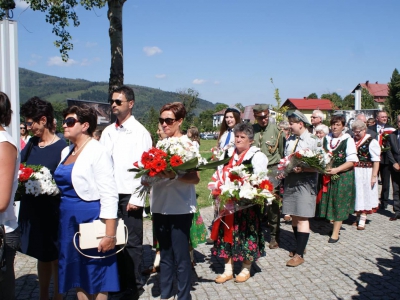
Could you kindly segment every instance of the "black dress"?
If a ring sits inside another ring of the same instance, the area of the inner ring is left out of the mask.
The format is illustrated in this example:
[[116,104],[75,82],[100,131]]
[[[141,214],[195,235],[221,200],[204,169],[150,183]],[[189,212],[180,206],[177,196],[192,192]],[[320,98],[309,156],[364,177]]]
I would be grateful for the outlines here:
[[[26,195],[21,200],[18,222],[21,230],[21,249],[23,253],[33,257],[40,261],[47,262],[53,261],[58,259],[58,236],[60,195],[53,196],[41,195],[36,197],[31,195]],[[26,152],[29,148],[29,144],[32,142],[33,146],[26,162],[29,165],[39,165],[47,167],[53,175],[61,159],[61,152],[67,145],[64,140],[59,140],[52,144],[43,148],[39,148],[37,138],[32,138],[21,153],[21,158],[25,158]]]

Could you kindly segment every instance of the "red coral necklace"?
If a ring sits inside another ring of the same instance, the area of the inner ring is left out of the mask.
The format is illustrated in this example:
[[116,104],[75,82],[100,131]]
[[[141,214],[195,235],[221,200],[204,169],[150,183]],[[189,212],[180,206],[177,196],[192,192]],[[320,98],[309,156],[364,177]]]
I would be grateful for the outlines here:
[[341,134],[338,138],[338,140],[335,145],[332,144],[333,138],[332,136],[332,139],[330,141],[330,147],[333,151],[336,147],[337,149],[337,147],[341,141],[340,138]]

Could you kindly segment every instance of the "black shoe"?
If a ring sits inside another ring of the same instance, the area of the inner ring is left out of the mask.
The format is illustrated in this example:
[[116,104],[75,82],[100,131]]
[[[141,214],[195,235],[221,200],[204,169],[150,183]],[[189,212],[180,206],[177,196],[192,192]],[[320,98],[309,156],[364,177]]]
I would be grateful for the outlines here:
[[340,238],[338,236],[338,239],[335,239],[329,238],[328,243],[334,243],[338,242]]
[[387,209],[388,204],[386,203],[382,203],[379,205],[379,209],[383,209],[383,210]]

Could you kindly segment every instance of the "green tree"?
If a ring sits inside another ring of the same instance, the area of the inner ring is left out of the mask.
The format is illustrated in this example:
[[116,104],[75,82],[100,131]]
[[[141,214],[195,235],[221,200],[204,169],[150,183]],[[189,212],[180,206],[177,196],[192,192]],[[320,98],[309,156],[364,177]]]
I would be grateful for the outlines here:
[[[116,87],[122,85],[124,81],[123,70],[123,60],[122,13],[123,5],[126,0],[79,0],[68,0],[64,1],[58,0],[51,1],[31,0],[20,0],[27,3],[33,11],[39,11],[45,14],[45,20],[53,27],[52,31],[56,36],[55,46],[59,49],[61,56],[64,61],[68,61],[69,57],[68,52],[73,50],[72,37],[67,29],[71,22],[74,27],[78,27],[80,23],[77,13],[79,5],[86,10],[93,10],[97,8],[101,8],[108,4],[109,33],[111,50],[111,62],[109,84],[109,93]],[[1,4],[0,11],[0,20],[2,20],[5,14],[5,8]],[[11,0],[4,2],[15,2]]]
[[245,108],[241,103],[236,103],[235,106],[237,108],[243,113]]
[[274,97],[276,101],[277,105],[276,106],[272,106],[272,108],[276,113],[277,111],[276,122],[277,123],[278,123],[284,120],[286,112],[287,112],[288,108],[287,106],[282,106],[281,108],[281,100],[278,87],[276,88],[273,82],[273,78],[270,78],[270,81],[272,85],[273,85],[275,89],[274,92]]
[[310,99],[318,99],[318,95],[315,93],[311,93],[310,96],[309,94],[307,98]]
[[353,94],[349,94],[345,96],[342,102],[342,108],[345,109],[350,109],[348,110],[354,109],[355,105],[355,96]]
[[157,142],[158,138],[157,133],[158,125],[158,121],[159,113],[152,107],[150,107],[150,108],[146,114],[145,114],[144,118],[140,120],[140,121],[143,125],[149,132],[152,138],[153,142]]
[[373,97],[366,88],[362,88],[361,95],[361,108],[364,109],[373,109],[377,108],[377,105]]
[[195,110],[198,104],[199,100],[198,95],[199,97],[199,92],[193,89],[189,88],[190,89],[185,89],[179,90],[177,91],[180,102],[182,102],[185,107],[186,111],[186,117],[182,125],[182,129],[186,130],[189,126],[193,124],[193,119],[195,115],[194,109]]
[[214,111],[212,110],[205,110],[199,114],[199,120],[201,125],[198,127],[201,132],[206,131],[213,131],[213,117]]
[[342,97],[335,92],[331,93],[329,93],[321,95],[321,99],[330,99],[334,106],[340,109],[342,109],[343,106]]
[[391,79],[388,85],[389,89],[388,93],[388,97],[385,102],[385,107],[392,120],[396,120],[397,115],[400,114],[400,75],[397,69],[398,68],[395,68],[392,74],[392,75]]
[[225,109],[229,107],[227,104],[219,103],[218,102],[215,106],[214,112],[218,112]]

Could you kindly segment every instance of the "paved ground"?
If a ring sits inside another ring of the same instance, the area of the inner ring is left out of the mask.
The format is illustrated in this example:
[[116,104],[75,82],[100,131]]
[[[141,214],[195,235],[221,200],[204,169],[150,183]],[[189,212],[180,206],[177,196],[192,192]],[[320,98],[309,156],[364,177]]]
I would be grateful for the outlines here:
[[[285,266],[288,256],[288,251],[292,249],[294,242],[291,225],[282,222],[281,248],[276,250],[267,249],[266,256],[262,257],[253,268],[251,277],[246,283],[236,284],[232,281],[219,285],[213,283],[217,273],[223,273],[223,261],[210,257],[210,246],[202,245],[197,248],[195,254],[197,265],[192,275],[193,290],[192,295],[193,299],[400,299],[400,220],[390,223],[388,219],[393,206],[389,205],[388,210],[381,211],[371,216],[365,231],[358,231],[349,224],[344,224],[342,228],[339,243],[335,244],[327,244],[328,234],[333,225],[323,221],[315,221],[311,223],[312,232],[307,248],[306,263],[296,268],[290,268]],[[17,299],[37,299],[38,291],[38,285],[35,260],[19,253],[16,259]],[[151,222],[147,221],[145,225],[144,244],[144,256],[143,267],[151,266],[154,256],[154,252],[151,248],[152,240]],[[140,299],[154,299],[160,297],[159,284],[159,275],[154,274],[146,279],[145,292]],[[206,224],[211,224],[212,212],[211,208],[200,210]],[[75,294],[72,289],[64,299],[76,299]],[[238,264],[235,268],[236,275],[241,270]],[[269,240],[269,236],[266,232],[266,239]]]

